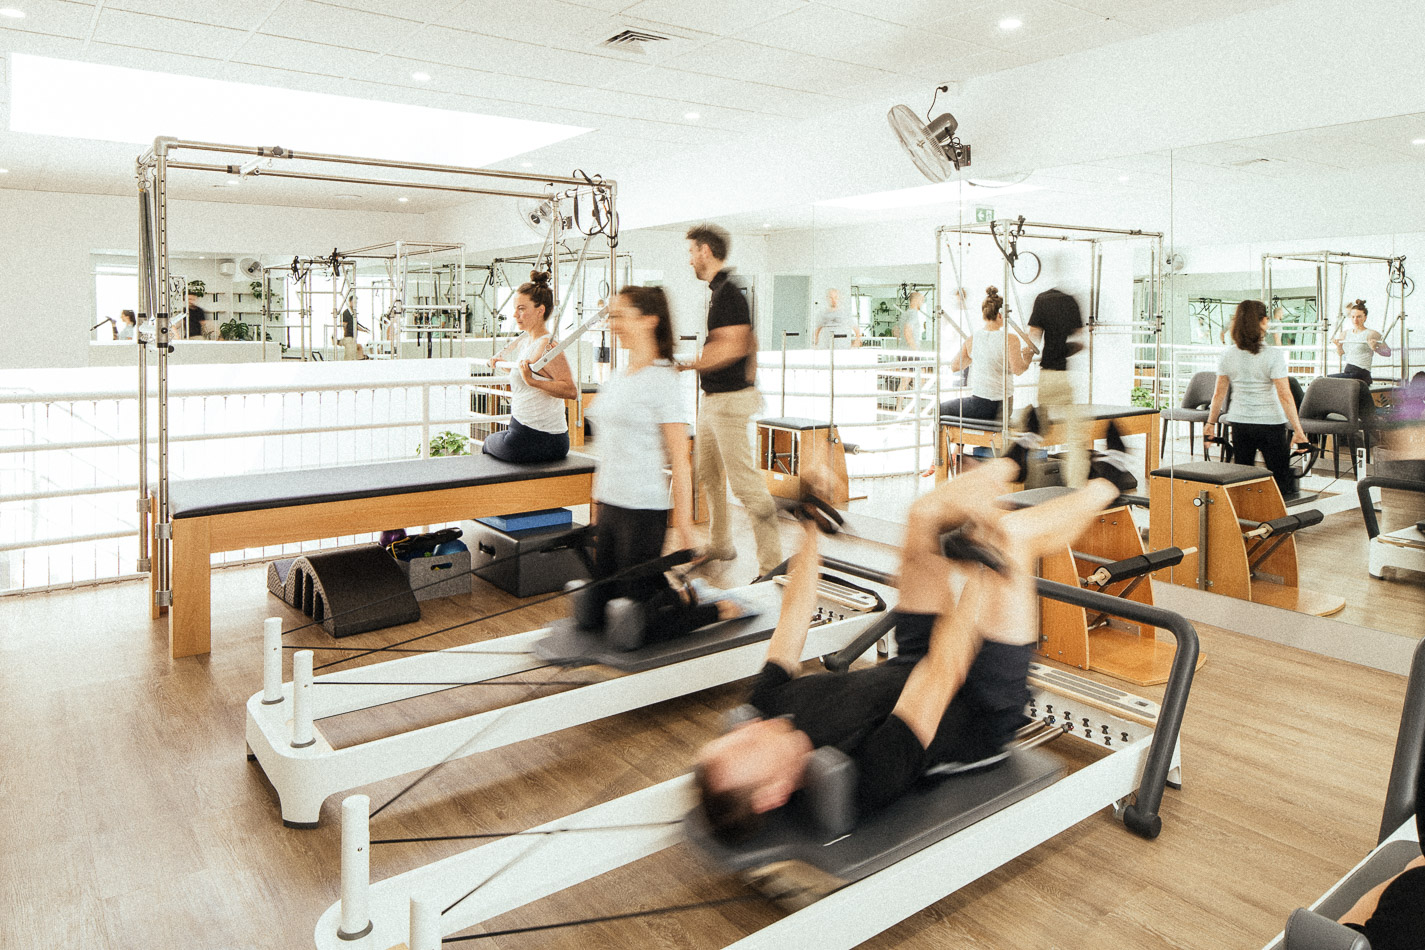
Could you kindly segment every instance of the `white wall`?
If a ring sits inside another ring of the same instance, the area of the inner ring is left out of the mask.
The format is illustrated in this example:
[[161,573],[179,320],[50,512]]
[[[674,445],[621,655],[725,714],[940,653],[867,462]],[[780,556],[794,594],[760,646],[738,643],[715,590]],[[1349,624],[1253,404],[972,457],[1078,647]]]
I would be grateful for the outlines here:
[[[6,249],[4,271],[0,278],[0,326],[6,345],[0,349],[0,368],[83,366],[88,364],[89,327],[94,323],[94,287],[91,254],[96,251],[137,252],[137,198],[0,190],[0,245]],[[396,239],[423,239],[425,224],[422,215],[317,210],[222,203],[172,201],[169,210],[169,246],[172,254],[216,253],[260,257],[270,261]]]

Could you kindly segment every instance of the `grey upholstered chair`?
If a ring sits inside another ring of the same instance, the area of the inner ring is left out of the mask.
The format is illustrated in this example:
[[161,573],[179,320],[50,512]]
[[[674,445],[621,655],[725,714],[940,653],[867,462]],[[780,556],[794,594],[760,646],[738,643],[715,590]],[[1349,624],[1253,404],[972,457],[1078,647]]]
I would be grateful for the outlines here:
[[1311,380],[1299,409],[1303,430],[1310,436],[1331,437],[1333,445],[1333,470],[1336,477],[1340,475],[1339,466],[1341,438],[1347,439],[1350,448],[1353,473],[1355,469],[1355,450],[1359,439],[1365,438],[1365,423],[1361,412],[1364,384],[1358,379],[1322,377]]
[[[1161,409],[1161,427],[1160,454],[1165,452],[1170,422],[1184,421],[1189,423],[1190,455],[1195,454],[1195,425],[1207,422],[1209,408],[1215,387],[1217,374],[1212,371],[1203,371],[1194,374],[1189,381],[1180,406]],[[1204,442],[1204,460],[1207,458],[1208,447]]]

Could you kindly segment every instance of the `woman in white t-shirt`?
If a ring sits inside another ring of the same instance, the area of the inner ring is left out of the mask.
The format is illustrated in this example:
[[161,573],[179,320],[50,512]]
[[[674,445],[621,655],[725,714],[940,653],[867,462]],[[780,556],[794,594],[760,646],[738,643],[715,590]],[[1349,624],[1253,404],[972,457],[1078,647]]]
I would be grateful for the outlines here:
[[1233,345],[1220,357],[1215,389],[1204,428],[1204,439],[1215,438],[1217,421],[1222,413],[1230,385],[1232,400],[1227,420],[1232,424],[1233,462],[1242,465],[1255,465],[1259,451],[1284,496],[1294,493],[1295,484],[1289,469],[1290,459],[1286,425],[1290,424],[1294,444],[1307,443],[1290,387],[1283,351],[1265,343],[1268,316],[1266,307],[1260,300],[1248,299],[1238,303],[1232,320],[1230,332]]
[[492,434],[483,443],[482,452],[508,462],[533,463],[557,461],[567,456],[569,449],[567,415],[564,400],[576,398],[577,392],[567,360],[561,353],[535,374],[529,366],[555,345],[546,322],[553,310],[553,296],[547,272],[533,271],[529,281],[518,288],[515,295],[515,322],[523,333],[490,361],[492,367],[513,349],[517,369],[510,374],[511,394],[511,420],[506,430]]
[[575,616],[581,629],[592,630],[604,627],[605,607],[614,597],[630,599],[620,609],[641,611],[641,622],[610,625],[607,632],[610,644],[622,650],[669,639],[741,612],[729,600],[700,606],[690,591],[674,591],[661,571],[639,573],[633,569],[661,557],[671,518],[676,549],[692,549],[692,481],[685,400],[673,360],[673,331],[666,295],[660,287],[625,287],[609,305],[609,324],[620,345],[628,351],[628,364],[605,383],[587,413],[597,424],[599,460],[593,491],[596,512],[595,581],[613,580],[592,585],[576,599]]

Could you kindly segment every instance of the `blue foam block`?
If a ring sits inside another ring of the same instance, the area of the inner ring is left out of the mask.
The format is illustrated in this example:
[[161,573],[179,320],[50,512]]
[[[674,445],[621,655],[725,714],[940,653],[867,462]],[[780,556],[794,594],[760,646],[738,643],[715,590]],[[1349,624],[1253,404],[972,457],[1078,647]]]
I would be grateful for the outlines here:
[[510,532],[572,524],[572,510],[565,508],[555,508],[546,510],[475,519],[482,523],[501,531]]

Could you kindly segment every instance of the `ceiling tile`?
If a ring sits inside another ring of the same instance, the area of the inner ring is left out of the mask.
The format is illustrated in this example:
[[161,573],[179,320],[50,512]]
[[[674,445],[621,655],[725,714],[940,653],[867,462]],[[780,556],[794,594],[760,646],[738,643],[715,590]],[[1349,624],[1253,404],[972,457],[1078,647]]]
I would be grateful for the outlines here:
[[785,88],[758,82],[743,81],[678,70],[652,67],[630,80],[610,87],[630,92],[676,98],[688,103],[719,105],[734,104],[743,109],[797,118],[823,114],[844,108],[851,104],[850,100],[834,96]]
[[437,24],[481,34],[501,37],[535,45],[549,45],[580,50],[593,50],[596,44],[618,29],[606,12],[557,0],[465,0],[434,19]]
[[260,34],[251,37],[232,57],[237,62],[333,76],[359,75],[371,67],[378,56],[373,53],[274,36]]
[[1042,61],[1120,42],[1142,35],[1136,28],[1116,20],[1102,19],[1087,25],[1042,35],[1014,45],[1011,50],[1031,61]]
[[[887,71],[895,71],[897,62],[908,54],[927,55],[938,49],[944,52],[951,41],[942,36],[838,9],[808,5],[740,34],[739,38],[762,45],[838,60]],[[978,52],[976,48],[961,46],[951,52]]]
[[[413,21],[302,0],[283,0],[282,4],[262,24],[261,33],[333,46],[340,46],[358,50],[379,51],[385,50],[392,39],[412,32],[418,25]],[[392,9],[401,9],[393,4]]]
[[398,13],[402,18],[422,22],[432,22],[461,4],[461,0],[402,0],[398,5],[390,0],[323,0],[325,4],[373,13],[383,14]]
[[141,49],[190,53],[206,58],[227,59],[240,47],[248,34],[243,31],[181,20],[106,9],[101,14],[93,37],[93,41]]
[[806,6],[805,0],[721,0],[715,3],[691,3],[686,0],[642,0],[622,11],[622,15],[663,24],[720,35],[727,35],[752,28],[780,15]]
[[77,3],[60,0],[24,0],[23,7],[26,16],[20,20],[3,19],[0,37],[4,37],[11,33],[34,33],[78,39],[87,38],[95,8],[93,3]]
[[818,0],[823,6],[860,14],[906,26],[922,28],[952,16],[985,4],[988,0],[896,0],[892,3],[885,0]]
[[104,11],[117,10],[153,15],[249,31],[256,30],[274,7],[274,0],[185,0],[181,3],[175,3],[170,0],[106,0]]
[[61,58],[77,58],[83,54],[84,39],[39,33],[26,33],[0,28],[0,51],[7,53],[24,53],[40,56],[49,56]]
[[1135,12],[1154,5],[1161,5],[1161,0],[1062,0],[1065,4],[1093,14],[1105,17],[1116,17],[1126,13]]
[[813,92],[828,92],[861,98],[856,88],[861,85],[881,81],[893,75],[887,71],[833,59],[800,54],[736,39],[721,39],[679,56],[664,65],[736,80],[752,78],[766,84]]
[[[991,3],[939,21],[932,28],[962,41],[996,49],[1012,49],[1021,44],[1067,30],[1104,22],[1104,17],[1052,0],[1006,0],[1006,3]],[[1023,25],[1013,30],[1002,30],[999,23],[1008,18],[1019,19]]]

